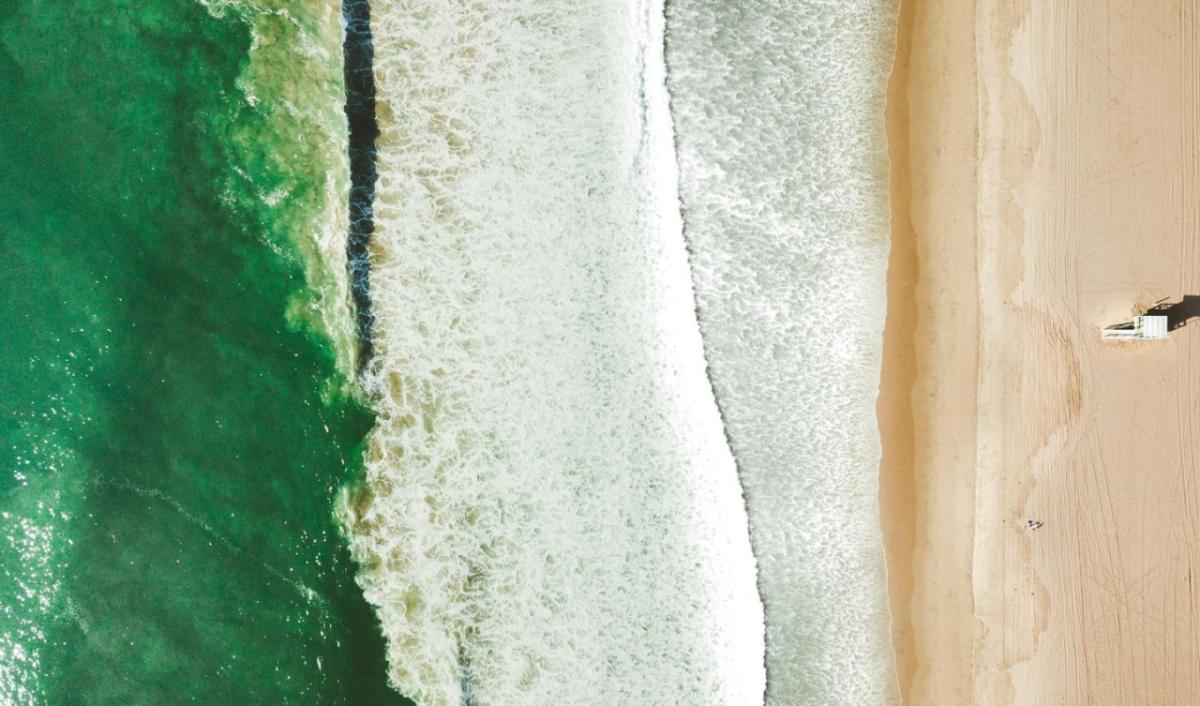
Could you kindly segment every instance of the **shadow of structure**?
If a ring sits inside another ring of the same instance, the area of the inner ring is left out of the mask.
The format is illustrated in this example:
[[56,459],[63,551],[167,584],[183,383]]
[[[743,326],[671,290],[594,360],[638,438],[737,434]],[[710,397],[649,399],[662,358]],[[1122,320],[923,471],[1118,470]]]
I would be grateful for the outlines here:
[[1148,310],[1144,315],[1151,316],[1168,316],[1168,331],[1173,331],[1185,325],[1191,320],[1200,316],[1200,295],[1184,295],[1180,301],[1176,302],[1161,301]]

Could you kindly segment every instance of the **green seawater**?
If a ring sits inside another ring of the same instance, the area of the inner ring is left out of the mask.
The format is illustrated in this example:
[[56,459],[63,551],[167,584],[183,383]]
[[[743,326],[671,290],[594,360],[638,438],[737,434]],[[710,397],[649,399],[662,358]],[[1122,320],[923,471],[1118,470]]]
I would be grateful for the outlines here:
[[315,240],[346,184],[338,6],[327,2],[202,2],[190,0],[0,0],[0,704],[401,704],[386,684],[383,644],[375,618],[352,580],[354,569],[331,513],[334,493],[358,471],[362,441],[373,419],[346,391],[345,332],[330,313],[343,303],[328,291],[337,277],[318,261]]

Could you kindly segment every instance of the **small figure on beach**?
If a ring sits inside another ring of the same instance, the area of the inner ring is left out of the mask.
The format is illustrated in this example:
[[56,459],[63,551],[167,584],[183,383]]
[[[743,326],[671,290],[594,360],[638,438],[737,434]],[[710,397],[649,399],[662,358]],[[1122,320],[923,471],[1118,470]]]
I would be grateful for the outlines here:
[[1031,531],[1035,531],[1041,527],[1045,524],[1041,521],[1031,519],[1027,521],[1027,526]]

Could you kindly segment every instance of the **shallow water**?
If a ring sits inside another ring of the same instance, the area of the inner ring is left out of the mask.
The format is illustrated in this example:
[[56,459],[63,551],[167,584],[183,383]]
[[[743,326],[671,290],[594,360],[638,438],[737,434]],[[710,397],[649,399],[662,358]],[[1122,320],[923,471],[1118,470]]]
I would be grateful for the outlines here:
[[354,338],[344,304],[345,159],[339,8],[329,3],[234,3],[11,0],[0,5],[0,260],[5,263],[0,296],[0,367],[0,669],[0,702],[19,704],[116,703],[394,703],[400,698],[386,688],[382,644],[374,617],[353,582],[353,568],[330,512],[336,489],[353,474],[371,415],[339,392]]
[[767,703],[780,706],[877,705],[894,700],[883,557],[877,505],[879,450],[875,413],[883,329],[888,234],[886,142],[883,119],[885,86],[893,55],[895,3],[890,0],[779,3],[762,0],[671,0],[667,24],[667,62],[680,165],[680,191],[701,323],[712,379],[745,490],[767,624]]

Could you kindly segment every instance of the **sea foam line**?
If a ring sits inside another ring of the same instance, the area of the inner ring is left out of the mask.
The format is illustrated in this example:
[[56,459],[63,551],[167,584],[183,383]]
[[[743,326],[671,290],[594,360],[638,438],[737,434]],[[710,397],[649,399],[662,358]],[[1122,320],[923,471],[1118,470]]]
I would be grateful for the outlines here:
[[424,704],[752,704],[763,697],[763,625],[741,494],[705,371],[678,211],[671,133],[663,79],[661,3],[535,0],[474,4],[413,0],[372,8],[380,137],[371,278],[375,354],[362,376],[379,419],[367,456],[365,484],[343,495],[339,506],[367,598],[377,607],[389,645],[390,674],[397,689]]

